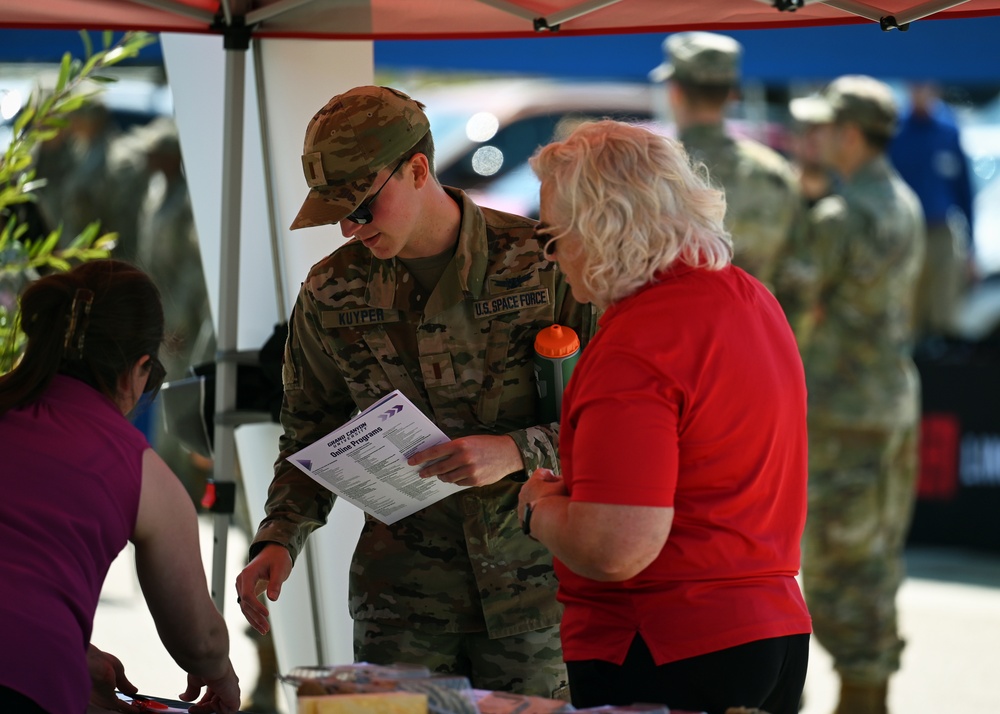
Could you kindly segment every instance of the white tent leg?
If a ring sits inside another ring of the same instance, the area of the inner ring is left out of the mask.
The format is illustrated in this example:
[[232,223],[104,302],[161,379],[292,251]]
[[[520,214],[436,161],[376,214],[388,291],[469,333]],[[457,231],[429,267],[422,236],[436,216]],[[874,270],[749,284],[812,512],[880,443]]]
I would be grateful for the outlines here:
[[[237,350],[240,259],[240,225],[242,194],[242,172],[246,51],[229,49],[225,54],[225,78],[222,191],[221,246],[219,281],[219,315],[225,318],[218,321],[214,438],[214,458],[213,477],[216,483],[234,482],[237,467],[234,425],[227,422],[226,415],[234,413],[236,405]],[[226,548],[232,514],[218,513],[215,518],[211,594],[221,613],[224,607]]]

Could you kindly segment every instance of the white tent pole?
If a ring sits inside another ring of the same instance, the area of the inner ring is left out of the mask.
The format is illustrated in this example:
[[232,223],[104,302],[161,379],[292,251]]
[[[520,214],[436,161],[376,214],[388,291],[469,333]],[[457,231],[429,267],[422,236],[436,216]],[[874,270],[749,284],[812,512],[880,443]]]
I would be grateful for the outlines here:
[[[236,405],[240,254],[240,223],[242,195],[242,164],[244,125],[244,91],[246,56],[245,49],[227,47],[225,54],[224,119],[221,211],[221,243],[219,287],[219,319],[217,341],[214,439],[215,447],[213,477],[217,484],[235,481],[236,463],[235,426],[232,420]],[[226,552],[231,513],[218,512],[215,518],[211,589],[213,600],[221,613],[224,605]]]

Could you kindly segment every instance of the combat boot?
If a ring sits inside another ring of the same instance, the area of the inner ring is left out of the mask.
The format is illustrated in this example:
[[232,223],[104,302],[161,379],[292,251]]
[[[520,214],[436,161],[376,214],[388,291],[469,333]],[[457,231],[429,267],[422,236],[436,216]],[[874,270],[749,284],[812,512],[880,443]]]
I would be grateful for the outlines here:
[[833,714],[888,714],[887,703],[887,682],[874,683],[854,682],[842,679],[839,704]]

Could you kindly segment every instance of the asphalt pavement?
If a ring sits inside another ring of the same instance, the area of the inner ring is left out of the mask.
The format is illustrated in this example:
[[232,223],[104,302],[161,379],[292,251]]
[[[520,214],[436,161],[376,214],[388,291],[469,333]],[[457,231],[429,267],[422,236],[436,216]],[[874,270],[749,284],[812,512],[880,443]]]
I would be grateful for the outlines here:
[[[983,714],[1000,710],[1000,553],[920,546],[907,550],[908,576],[899,595],[901,630],[907,641],[902,668],[890,683],[890,714]],[[185,676],[161,646],[136,579],[130,546],[113,564],[101,596],[92,639],[96,646],[119,655],[132,682],[145,694],[172,698],[185,689]],[[831,714],[836,704],[838,684],[827,653],[813,641],[803,714]],[[232,607],[224,613],[231,632],[231,657],[245,693],[250,693],[256,681],[258,668],[256,650],[248,636],[242,615]],[[227,555],[227,582],[235,580],[246,551],[246,536],[235,527],[230,530]],[[203,516],[201,522],[203,558],[207,568],[211,568],[212,520]],[[279,710],[284,714],[291,712],[279,691]]]

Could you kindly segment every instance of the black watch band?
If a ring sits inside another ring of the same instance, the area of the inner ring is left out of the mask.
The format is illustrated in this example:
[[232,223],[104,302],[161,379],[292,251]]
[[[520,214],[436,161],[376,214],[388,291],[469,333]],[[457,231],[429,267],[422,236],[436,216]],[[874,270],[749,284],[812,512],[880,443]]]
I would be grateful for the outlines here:
[[522,522],[522,530],[523,534],[530,537],[531,533],[530,523],[533,509],[532,504],[530,503],[525,505],[523,521]]

